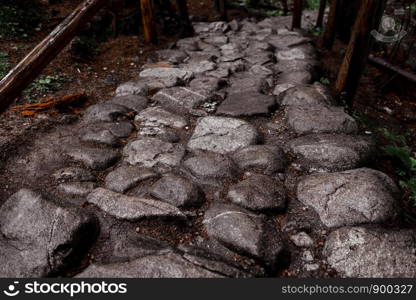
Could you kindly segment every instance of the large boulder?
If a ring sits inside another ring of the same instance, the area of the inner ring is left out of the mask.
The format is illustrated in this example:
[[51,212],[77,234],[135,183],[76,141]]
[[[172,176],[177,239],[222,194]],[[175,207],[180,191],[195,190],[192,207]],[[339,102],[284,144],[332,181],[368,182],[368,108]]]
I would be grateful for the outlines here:
[[205,150],[224,154],[226,153],[233,152],[250,145],[255,144],[258,138],[258,132],[252,125],[245,121],[232,118],[209,116],[211,117],[205,117],[198,120],[193,134],[188,143],[188,148],[192,150]]
[[0,262],[1,266],[0,277],[36,277],[57,276],[69,268],[74,268],[96,237],[98,230],[98,223],[95,217],[77,208],[67,207],[59,205],[30,190],[22,189],[7,200],[0,209]]
[[338,107],[322,105],[304,105],[300,106],[294,105],[285,107],[285,114],[288,126],[296,133],[302,135],[314,133],[354,133],[358,130],[358,126],[356,122],[352,117],[345,113],[343,107]]
[[281,209],[285,208],[286,198],[285,190],[283,184],[265,175],[253,175],[248,178],[230,187],[227,196],[228,199],[235,204],[254,211],[267,211]]
[[344,227],[332,232],[327,239],[323,252],[329,265],[333,268],[343,277],[388,278],[414,278],[416,275],[416,235],[414,231],[410,230],[399,230],[401,231],[358,227]]
[[272,267],[277,263],[279,255],[283,249],[283,244],[279,233],[271,223],[263,216],[253,213],[234,205],[220,203],[216,203],[206,211],[203,222],[208,235],[222,244],[226,247],[245,255],[253,257]]
[[393,180],[383,173],[375,170],[364,168],[335,173],[324,173],[311,175],[307,176],[300,181],[297,188],[297,197],[299,201],[306,205],[311,207],[319,216],[323,224],[328,227],[337,227],[349,225],[356,225],[366,223],[379,223],[385,221],[394,217],[397,211],[395,204],[399,191]]
[[313,134],[311,135],[303,136],[295,139],[289,142],[288,147],[289,152],[296,158],[295,163],[305,170],[310,172],[317,171],[342,171],[356,168],[362,166],[370,157],[374,149],[374,144],[370,138],[361,136],[356,136],[341,134]]

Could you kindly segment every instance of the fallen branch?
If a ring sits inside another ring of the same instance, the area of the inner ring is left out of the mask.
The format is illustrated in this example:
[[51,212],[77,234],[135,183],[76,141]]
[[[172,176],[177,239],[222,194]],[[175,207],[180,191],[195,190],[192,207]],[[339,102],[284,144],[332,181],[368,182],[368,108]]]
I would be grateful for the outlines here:
[[39,44],[15,67],[0,81],[0,113],[2,113],[14,100],[43,70],[80,31],[104,5],[108,3],[108,0],[87,0],[81,4]]
[[87,99],[87,95],[85,91],[78,94],[69,95],[57,98],[53,97],[47,98],[44,102],[33,104],[28,104],[17,106],[11,107],[11,110],[20,112],[20,114],[27,116],[31,116],[38,112],[47,110],[55,108],[68,106],[71,104],[78,104],[82,101],[84,101]]
[[374,65],[380,67],[381,67],[397,74],[411,81],[416,83],[416,75],[410,72],[393,65],[390,63],[380,58],[373,56],[375,55],[370,55],[369,58],[369,62]]

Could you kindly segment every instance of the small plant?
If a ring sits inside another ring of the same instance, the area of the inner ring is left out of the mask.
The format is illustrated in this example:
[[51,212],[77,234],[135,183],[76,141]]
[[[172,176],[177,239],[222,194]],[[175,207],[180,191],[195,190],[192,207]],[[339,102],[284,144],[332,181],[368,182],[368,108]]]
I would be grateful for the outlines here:
[[42,20],[42,11],[40,10],[38,5],[36,5],[34,1],[28,1],[22,0],[16,1],[6,0],[2,0],[0,11],[0,36],[11,38],[26,38],[38,25]]
[[381,152],[380,153],[388,157],[395,162],[396,173],[400,180],[399,182],[401,187],[407,191],[409,195],[409,198],[416,207],[416,157],[408,144],[408,135],[398,134],[384,127],[380,128],[372,122],[366,117],[354,111],[353,116],[362,126],[383,138],[384,142],[384,146],[381,147]]
[[10,65],[8,61],[8,56],[10,55],[6,52],[0,52],[0,80],[6,75],[10,67]]
[[61,89],[64,82],[68,81],[67,77],[63,75],[46,75],[42,76],[31,84],[23,93],[24,98],[30,103],[36,102],[36,98],[45,94],[57,91]]
[[320,83],[324,85],[330,85],[330,80],[326,77],[321,77],[320,79]]

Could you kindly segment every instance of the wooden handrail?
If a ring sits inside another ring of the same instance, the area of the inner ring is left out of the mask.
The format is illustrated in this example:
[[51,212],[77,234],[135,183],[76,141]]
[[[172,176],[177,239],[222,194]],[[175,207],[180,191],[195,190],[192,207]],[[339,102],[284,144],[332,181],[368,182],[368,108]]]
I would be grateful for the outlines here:
[[0,81],[0,113],[4,112],[14,100],[44,69],[69,43],[83,28],[87,22],[91,20],[94,15],[103,7],[107,4],[108,0],[87,0],[81,4],[59,25],[21,61]]

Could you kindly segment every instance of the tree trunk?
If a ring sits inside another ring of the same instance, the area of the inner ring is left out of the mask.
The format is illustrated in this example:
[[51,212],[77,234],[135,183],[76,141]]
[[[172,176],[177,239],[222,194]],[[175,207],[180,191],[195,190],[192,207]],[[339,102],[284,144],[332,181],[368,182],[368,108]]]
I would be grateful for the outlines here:
[[321,28],[323,25],[323,21],[325,13],[326,5],[327,0],[320,0],[320,3],[318,15],[316,25],[317,28]]
[[192,35],[193,33],[193,28],[191,23],[189,17],[188,9],[186,0],[176,0],[176,5],[182,28],[182,31],[180,35],[182,37],[187,37]]
[[341,0],[331,0],[331,3],[330,10],[323,37],[322,43],[324,47],[330,50],[332,49],[334,41],[335,41],[337,25],[338,18],[339,12],[339,1]]
[[303,7],[303,0],[294,0],[293,7],[292,29],[301,28],[302,15]]
[[154,19],[153,8],[152,0],[140,0],[141,7],[142,21],[145,40],[148,43],[156,44],[157,42],[157,34],[155,26],[156,24]]
[[373,40],[370,33],[372,29],[377,28],[381,18],[385,6],[386,0],[362,0],[362,2],[354,26],[351,38],[335,84],[334,93],[336,97],[343,97],[346,101],[349,107],[352,107],[353,102],[353,98],[357,90],[362,73],[367,62],[369,53]]
[[0,81],[0,113],[5,111],[14,100],[43,70],[66,46],[84,27],[86,23],[90,21],[97,12],[108,3],[108,0],[88,0],[81,4],[59,25],[40,43],[16,66]]

